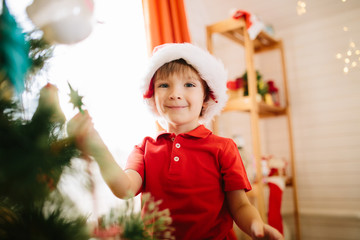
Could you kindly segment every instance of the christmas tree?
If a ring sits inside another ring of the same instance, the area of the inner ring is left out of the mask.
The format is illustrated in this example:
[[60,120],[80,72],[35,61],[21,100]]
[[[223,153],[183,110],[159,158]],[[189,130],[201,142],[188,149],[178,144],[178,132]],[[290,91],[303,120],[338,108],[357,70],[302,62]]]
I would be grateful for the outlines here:
[[[43,38],[44,34],[40,29],[25,34],[10,13],[4,0],[0,20],[0,239],[6,240],[27,239],[56,239],[77,240],[94,238],[101,239],[117,239],[121,238],[130,239],[172,239],[171,221],[168,210],[158,211],[160,202],[156,202],[149,196],[145,197],[149,211],[142,218],[139,212],[134,212],[133,203],[130,199],[122,209],[114,209],[108,214],[101,217],[95,227],[89,224],[87,217],[78,212],[75,204],[58,189],[58,184],[66,169],[71,168],[72,160],[81,156],[74,139],[67,136],[65,131],[66,119],[60,108],[56,87],[48,82],[40,91],[38,106],[30,119],[25,119],[21,95],[25,91],[30,91],[30,87],[36,76],[42,70],[48,59],[52,58],[52,53],[55,46],[50,44]],[[82,112],[82,98],[69,84],[71,102]]]

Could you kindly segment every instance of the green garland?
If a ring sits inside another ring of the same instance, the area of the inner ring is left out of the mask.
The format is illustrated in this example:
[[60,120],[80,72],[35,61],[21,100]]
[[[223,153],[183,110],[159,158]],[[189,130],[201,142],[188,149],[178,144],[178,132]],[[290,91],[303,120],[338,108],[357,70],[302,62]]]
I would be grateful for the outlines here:
[[5,0],[3,0],[3,5],[2,12],[0,16],[0,37],[1,41],[0,48],[0,84],[6,79],[8,79],[14,87],[17,93],[20,94],[24,91],[24,80],[30,65],[32,64],[28,56],[29,51],[29,47],[28,42],[25,41],[25,37],[23,33],[21,28],[17,24],[15,18],[11,15],[7,7]]

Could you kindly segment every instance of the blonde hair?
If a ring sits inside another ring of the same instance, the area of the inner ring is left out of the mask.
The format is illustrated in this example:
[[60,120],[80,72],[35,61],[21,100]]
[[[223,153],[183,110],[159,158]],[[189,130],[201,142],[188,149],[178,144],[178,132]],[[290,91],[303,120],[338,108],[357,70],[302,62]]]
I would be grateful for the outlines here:
[[205,102],[209,99],[210,91],[210,90],[206,82],[200,76],[200,75],[196,69],[185,61],[184,59],[177,59],[166,63],[157,70],[154,75],[154,80],[159,78],[162,79],[167,78],[172,75],[175,74],[182,74],[180,75],[189,74],[195,74],[201,81],[204,91],[204,102]]

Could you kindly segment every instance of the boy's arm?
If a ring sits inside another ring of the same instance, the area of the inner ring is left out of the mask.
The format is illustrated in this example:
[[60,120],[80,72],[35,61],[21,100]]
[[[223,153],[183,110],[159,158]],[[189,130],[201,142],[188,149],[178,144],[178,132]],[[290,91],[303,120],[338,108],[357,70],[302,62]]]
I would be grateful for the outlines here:
[[128,170],[124,171],[116,162],[109,150],[105,147],[105,151],[95,153],[93,156],[98,164],[103,178],[115,196],[116,196],[122,199],[127,198],[133,196],[138,192],[141,187],[142,183],[142,179],[139,173],[133,170]]
[[130,170],[125,172],[117,163],[110,152],[93,125],[92,120],[87,111],[83,113],[79,113],[68,123],[67,128],[69,136],[75,137],[78,148],[86,155],[93,156],[98,163],[103,178],[111,190],[118,198],[127,198],[128,196],[135,195],[139,190],[142,184],[142,179],[139,173]]
[[280,232],[268,225],[263,222],[258,211],[249,201],[244,190],[236,190],[232,191],[226,192],[226,196],[229,209],[232,216],[234,220],[238,227],[254,239],[261,239],[264,237],[268,237],[265,239],[282,240],[284,239]]

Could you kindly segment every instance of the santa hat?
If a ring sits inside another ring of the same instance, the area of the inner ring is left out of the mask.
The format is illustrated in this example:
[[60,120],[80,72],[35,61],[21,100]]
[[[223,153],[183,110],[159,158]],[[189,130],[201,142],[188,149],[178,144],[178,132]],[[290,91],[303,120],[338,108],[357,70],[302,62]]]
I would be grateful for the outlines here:
[[189,64],[196,69],[200,76],[207,84],[210,90],[210,94],[211,96],[207,102],[207,107],[200,118],[200,123],[209,123],[215,115],[219,114],[225,105],[227,100],[226,87],[227,77],[227,73],[222,62],[218,60],[208,52],[190,43],[166,43],[155,48],[144,75],[142,88],[143,96],[146,102],[155,116],[159,116],[155,106],[153,82],[153,77],[157,70],[165,64],[174,60],[183,59]]

